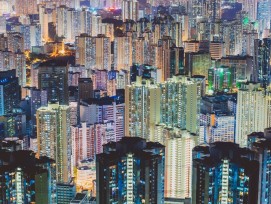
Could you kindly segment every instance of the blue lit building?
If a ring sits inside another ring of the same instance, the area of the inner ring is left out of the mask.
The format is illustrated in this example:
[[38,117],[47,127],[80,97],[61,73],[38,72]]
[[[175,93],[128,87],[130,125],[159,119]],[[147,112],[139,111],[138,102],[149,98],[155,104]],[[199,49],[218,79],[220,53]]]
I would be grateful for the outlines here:
[[55,197],[53,184],[54,174],[54,161],[46,157],[35,158],[35,154],[30,151],[21,150],[17,151],[10,151],[2,149],[0,151],[0,193],[0,203],[21,203],[28,204],[32,203],[47,204],[55,203],[54,197]]
[[271,79],[271,75],[270,71],[271,67],[270,64],[271,44],[271,38],[265,38],[262,40],[256,39],[254,42],[254,50],[255,48],[254,57],[254,69],[256,69],[257,77],[257,82],[261,83],[261,85],[265,88],[270,85]]
[[226,142],[218,142],[210,144],[209,148],[206,148],[206,145],[202,146],[198,146],[194,148],[193,157],[194,157],[193,161],[192,188],[193,188],[192,195],[192,204],[228,203],[233,204],[256,204],[258,199],[259,163],[258,161],[252,159],[253,152],[251,150],[240,148],[238,144]]
[[124,137],[120,142],[112,142],[104,145],[104,153],[97,155],[96,162],[97,190],[96,195],[97,199],[97,203],[109,204],[128,203],[142,204],[141,203],[160,204],[164,203],[164,173],[165,147],[158,143],[148,142],[144,139],[136,137]]
[[260,164],[259,169],[260,174],[259,175],[259,189],[258,202],[256,203],[266,204],[271,203],[271,129],[270,128],[266,129],[265,129],[264,133],[262,132],[252,133],[248,136],[248,140],[249,148],[251,148],[256,153],[256,157]]
[[70,203],[71,200],[75,197],[76,193],[76,189],[74,184],[72,183],[58,183],[57,186],[57,203],[60,204],[65,204]]
[[12,112],[13,108],[17,107],[20,102],[21,97],[21,93],[19,84],[19,80],[12,71],[7,71],[3,73],[3,77],[2,78],[2,73],[1,71],[0,82],[0,116],[2,116]]

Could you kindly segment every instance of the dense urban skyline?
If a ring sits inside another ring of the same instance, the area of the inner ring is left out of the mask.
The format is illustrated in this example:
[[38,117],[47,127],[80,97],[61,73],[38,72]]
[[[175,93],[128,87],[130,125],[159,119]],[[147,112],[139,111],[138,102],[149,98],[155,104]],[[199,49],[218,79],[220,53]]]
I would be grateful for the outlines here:
[[0,0],[0,190],[0,203],[15,204],[141,204],[271,204],[271,9],[271,0]]

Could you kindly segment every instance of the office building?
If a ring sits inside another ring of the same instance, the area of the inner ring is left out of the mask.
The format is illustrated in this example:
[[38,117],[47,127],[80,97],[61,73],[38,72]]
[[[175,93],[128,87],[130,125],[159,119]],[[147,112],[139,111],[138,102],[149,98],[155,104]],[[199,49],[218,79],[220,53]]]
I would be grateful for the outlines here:
[[190,52],[192,53],[186,53],[185,56],[185,73],[189,75],[190,76],[201,75],[206,77],[207,79],[208,75],[208,70],[211,66],[211,57],[210,53],[200,52],[194,53]]
[[232,92],[232,90],[236,87],[235,74],[235,69],[233,68],[222,66],[218,67],[213,67],[209,69],[208,70],[208,93],[212,94],[214,92]]

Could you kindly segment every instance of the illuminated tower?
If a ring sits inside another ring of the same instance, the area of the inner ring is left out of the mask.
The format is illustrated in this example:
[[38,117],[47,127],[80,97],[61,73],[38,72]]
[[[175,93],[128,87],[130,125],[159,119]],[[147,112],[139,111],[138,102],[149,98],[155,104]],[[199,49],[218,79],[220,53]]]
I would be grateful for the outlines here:
[[78,126],[71,126],[71,130],[72,146],[71,144],[72,150],[72,168],[76,167],[80,161],[86,159],[95,157],[95,153],[94,155],[95,150],[94,143],[95,143],[94,136],[94,126],[92,125],[87,125],[86,123],[82,123]]
[[254,42],[254,56],[253,54],[254,60],[254,69],[256,69],[257,77],[256,81],[261,83],[261,84],[264,88],[270,85],[271,79],[270,69],[271,69],[270,63],[271,45],[271,38],[266,38],[262,40],[256,39]]
[[247,138],[246,140],[247,135],[253,132],[259,132],[264,130],[264,128],[267,128],[268,117],[267,114],[267,98],[265,97],[262,89],[260,89],[260,84],[246,84],[238,91],[236,121],[236,143],[243,147],[247,147]]
[[138,13],[139,7],[138,9],[139,4],[138,6],[138,1],[136,0],[123,0],[122,5],[122,20],[124,21],[128,20],[132,20],[136,22],[138,19]]
[[24,53],[19,52],[15,52],[17,53],[14,53],[14,67],[16,70],[16,75],[19,79],[19,83],[21,86],[22,87],[26,86],[26,61]]
[[71,177],[71,141],[70,118],[70,111],[69,106],[65,106],[56,104],[50,104],[46,107],[42,107],[37,110],[37,130],[38,152],[38,157],[43,156],[48,156],[56,161],[56,176],[57,182],[68,182]]
[[189,133],[189,132],[181,130],[177,128],[165,128],[165,131],[169,131],[168,138],[165,138],[166,153],[165,164],[166,162],[165,171],[165,198],[176,198],[180,199],[191,198],[192,194],[192,152],[193,148],[197,145],[197,141],[198,137]]
[[16,0],[15,3],[15,10],[17,15],[19,16],[21,15],[36,14],[38,13],[37,8],[38,7],[37,4],[38,3],[37,0]]
[[67,14],[68,8],[65,6],[61,6],[59,7],[58,7],[56,11],[57,17],[56,27],[57,35],[58,37],[62,37],[66,38],[68,37],[67,34],[68,33],[67,26],[68,24],[67,19],[68,21]]
[[[19,79],[15,76],[15,73],[11,74],[12,71],[7,71],[7,77],[1,77],[0,75],[0,116],[2,116],[7,114],[10,112],[12,112],[13,108],[16,108],[20,102],[21,95],[19,83]],[[0,73],[4,75],[4,72],[0,72]]]
[[270,185],[267,185],[270,181],[271,178],[269,176],[271,168],[269,164],[271,159],[270,153],[271,149],[271,136],[270,138],[271,129],[267,128],[263,132],[251,133],[251,134],[247,136],[249,147],[251,150],[255,151],[256,155],[256,157],[260,163],[259,182],[258,199],[258,203],[266,203],[266,204],[271,202],[271,196],[270,198],[271,189]]
[[129,71],[131,66],[132,66],[132,37],[126,36],[115,37],[114,48],[114,69],[117,70],[121,70],[121,69]]
[[111,56],[111,45],[110,38],[105,36],[106,35],[98,35],[98,36],[94,38],[95,44],[95,59],[96,63],[95,64],[95,68],[101,70],[105,70],[110,71],[111,69],[111,61],[112,63]]
[[76,44],[75,42],[76,48],[76,64],[83,65],[88,69],[92,68],[95,64],[94,54],[94,48],[93,50],[94,45],[92,44],[94,44],[93,40],[91,36],[87,34],[81,34],[81,35],[76,37]]
[[125,91],[125,135],[135,137],[140,137],[146,139],[150,141],[154,141],[154,129],[156,124],[160,122],[160,108],[161,92],[159,86],[153,83],[149,80],[140,80],[139,77],[137,81],[131,85],[126,86]]
[[258,203],[258,195],[259,163],[250,156],[252,152],[241,148],[235,143],[218,142],[210,144],[210,147],[206,146],[198,146],[194,148],[193,153],[192,197],[192,204],[207,203],[234,203],[232,204],[242,203],[253,204]]
[[53,183],[55,178],[54,172],[55,168],[55,164],[53,160],[47,157],[35,158],[34,152],[30,151],[25,151],[21,150],[17,151],[12,151],[1,149],[0,152],[0,160],[4,162],[0,166],[1,171],[0,176],[2,180],[0,186],[3,190],[0,195],[1,199],[4,203],[15,203],[19,204],[30,203],[38,203],[42,204],[55,203],[55,187]]
[[[112,142],[104,145],[104,153],[97,155],[96,163],[97,187],[96,198],[97,196],[97,203],[107,203],[111,202],[120,203],[124,202],[129,203],[144,203],[142,202],[160,204],[164,203],[164,162],[165,147],[158,143],[147,142],[144,139],[135,137],[124,137],[120,142]],[[116,188],[116,186],[121,186],[121,188]],[[117,196],[112,196],[113,195],[119,195]]]
[[68,105],[69,103],[68,80],[68,68],[66,64],[67,63],[57,63],[59,62],[52,60],[54,61],[50,61],[46,62],[40,64],[38,71],[38,88],[41,89],[46,89],[48,94],[48,101],[51,102],[59,102],[60,105]]
[[80,12],[79,10],[72,9],[68,9],[67,12],[67,42],[69,42],[74,43],[75,39],[76,36],[80,35],[80,29],[81,25]]
[[161,94],[160,115],[160,122],[165,124],[170,127],[176,127],[187,130],[192,133],[198,134],[199,128],[200,104],[200,100],[202,95],[204,95],[203,90],[204,90],[203,83],[205,78],[190,78],[183,76],[176,76],[161,84],[160,85]]

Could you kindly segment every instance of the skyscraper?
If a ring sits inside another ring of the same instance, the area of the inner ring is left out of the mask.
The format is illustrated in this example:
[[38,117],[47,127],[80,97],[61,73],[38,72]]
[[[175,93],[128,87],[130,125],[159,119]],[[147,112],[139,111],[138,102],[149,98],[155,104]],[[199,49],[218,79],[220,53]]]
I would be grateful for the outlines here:
[[42,156],[46,156],[51,158],[55,160],[56,164],[56,178],[57,182],[68,182],[71,177],[71,144],[70,115],[69,117],[70,112],[69,107],[57,104],[48,104],[48,107],[42,107],[37,110],[37,130],[38,152],[38,157]]
[[259,165],[258,161],[251,159],[250,155],[252,152],[241,148],[236,144],[230,143],[217,142],[210,144],[210,147],[200,146],[195,147],[193,151],[194,158],[193,159],[193,165],[192,202],[193,204],[204,203],[231,203],[235,204],[240,203],[255,204],[258,200],[258,191]]
[[260,84],[254,84],[250,83],[245,85],[238,91],[237,98],[238,104],[237,102],[236,125],[236,138],[235,142],[242,147],[247,147],[247,138],[246,140],[247,135],[253,132],[259,132],[263,130],[268,127],[268,115],[269,111],[268,105],[269,97],[265,96],[263,91],[260,87]]
[[97,196],[97,203],[105,203],[114,202],[121,203],[125,202],[130,203],[140,203],[144,202],[149,203],[164,203],[164,161],[165,147],[158,143],[147,142],[144,139],[135,137],[124,137],[120,142],[111,142],[104,146],[104,153],[97,155],[96,161],[97,187],[96,198]]
[[180,199],[191,198],[192,194],[192,150],[198,143],[198,137],[184,130],[181,130],[177,128],[166,128],[163,130],[169,133],[163,134],[164,138],[166,134],[165,143],[166,150],[165,163],[165,198],[171,198]]
[[169,79],[165,82],[160,84],[161,94],[161,102],[160,106],[161,110],[160,109],[161,118],[160,116],[161,121],[160,122],[165,124],[171,127],[176,127],[187,130],[192,133],[198,134],[199,128],[200,101],[201,98],[204,94],[204,88],[203,84],[205,80],[201,77],[197,78],[191,78],[180,75]]
[[125,124],[125,135],[135,137],[140,137],[146,139],[150,141],[154,141],[154,128],[156,124],[160,122],[160,108],[161,92],[159,86],[155,84],[149,80],[143,80],[138,77],[138,81],[130,85],[126,86],[125,91],[125,119],[126,123]]
[[35,158],[34,152],[21,150],[11,152],[6,150],[0,149],[0,160],[4,162],[0,166],[0,177],[3,182],[1,182],[1,189],[3,189],[0,194],[0,198],[2,202],[7,203],[16,203],[20,204],[33,202],[42,204],[55,203],[55,195],[53,183],[54,183],[54,170],[55,166],[54,161],[47,157],[40,157],[39,159]]
[[78,86],[79,98],[77,99],[82,100],[92,98],[93,98],[93,83],[91,79],[92,78],[79,78],[78,82]]
[[[21,93],[18,79],[15,75],[15,73],[12,74],[12,71],[7,71],[6,74],[10,76],[8,77],[1,77],[0,75],[0,116],[4,115],[10,112],[12,112],[13,108],[17,107],[19,103],[21,97]],[[3,76],[5,72],[2,72],[1,72],[1,74],[3,73]]]
[[103,35],[99,35],[96,37],[92,37],[86,34],[80,34],[82,35],[76,37],[76,63],[81,65],[85,65],[86,68],[89,68],[101,70],[105,70],[110,71],[111,69],[111,45],[110,38]]
[[259,182],[258,199],[258,203],[267,203],[271,202],[271,198],[270,196],[271,192],[271,188],[269,184],[270,182],[270,175],[269,177],[270,171],[270,165],[271,155],[270,157],[271,145],[270,128],[266,128],[263,132],[251,133],[248,137],[249,148],[254,151],[255,151],[256,157],[259,162],[260,165],[259,170]]
[[95,147],[94,142],[95,144],[94,126],[92,125],[88,125],[84,122],[77,126],[71,126],[71,132],[72,146],[71,144],[72,150],[72,166],[73,168],[77,166],[80,161],[86,159],[95,157]]
[[48,96],[48,101],[51,102],[59,102],[60,105],[68,105],[68,93],[69,95],[68,88],[68,65],[66,65],[59,61],[55,61],[54,60],[46,62],[40,64],[38,72],[38,85],[39,89],[43,89],[47,90]]
[[271,67],[270,66],[270,62],[271,44],[271,40],[270,38],[266,38],[262,40],[256,39],[254,42],[254,53],[253,57],[254,63],[254,69],[256,69],[257,76],[256,80],[265,88],[270,85],[271,79],[270,71],[269,71]]
[[138,20],[138,16],[139,4],[137,0],[123,0],[122,3],[122,20],[124,21],[128,20],[132,20],[136,22]]
[[124,36],[119,36],[115,38],[114,47],[114,69],[119,71],[123,69],[129,71],[131,66],[132,66],[132,38],[131,36],[123,35]]

